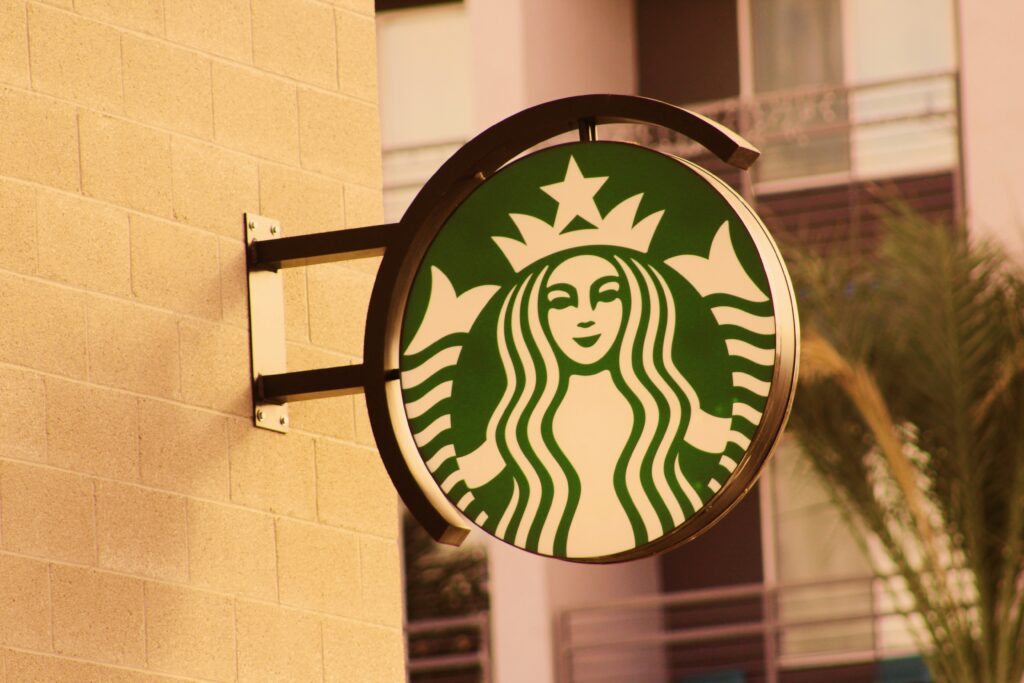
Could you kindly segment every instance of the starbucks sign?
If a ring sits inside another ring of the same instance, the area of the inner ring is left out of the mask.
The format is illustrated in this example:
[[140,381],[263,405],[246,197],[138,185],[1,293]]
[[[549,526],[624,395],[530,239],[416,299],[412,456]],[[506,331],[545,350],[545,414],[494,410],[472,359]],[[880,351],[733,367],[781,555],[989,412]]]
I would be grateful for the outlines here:
[[707,506],[737,474],[763,421],[777,360],[778,302],[792,334],[792,308],[788,290],[773,292],[769,277],[777,275],[779,260],[751,210],[721,182],[691,163],[634,145],[608,142],[581,142],[547,148],[510,163],[473,191],[443,224],[418,266],[401,324],[401,398],[419,455],[448,500],[480,528],[519,548],[544,555],[586,561],[629,556],[662,544]]
[[[384,257],[371,299],[362,365],[265,376],[253,369],[267,412],[290,398],[322,396],[342,386],[364,389],[375,439],[393,482],[411,511],[437,540],[458,544],[471,525],[530,553],[579,562],[612,562],[641,557],[673,547],[706,531],[749,491],[781,435],[795,390],[798,338],[796,309],[786,269],[765,226],[742,198],[720,179],[694,163],[634,143],[595,140],[598,124],[626,121],[670,128],[699,142],[725,162],[746,169],[759,153],[738,135],[698,115],[660,102],[625,96],[583,96],[539,105],[498,124],[465,145],[428,181],[398,224],[329,235],[324,240],[361,255],[383,246]],[[276,266],[320,262],[321,253],[308,236],[249,250]],[[577,126],[581,141],[536,147]]]

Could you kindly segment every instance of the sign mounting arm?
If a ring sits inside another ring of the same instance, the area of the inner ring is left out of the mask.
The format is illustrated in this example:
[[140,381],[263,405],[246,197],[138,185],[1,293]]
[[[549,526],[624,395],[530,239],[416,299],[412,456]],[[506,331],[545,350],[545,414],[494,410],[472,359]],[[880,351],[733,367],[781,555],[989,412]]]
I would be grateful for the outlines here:
[[281,269],[299,267],[382,255],[386,248],[402,238],[401,224],[395,223],[287,237],[282,237],[279,222],[265,217],[246,214],[247,268],[248,266],[254,417],[256,426],[287,433],[289,427],[287,405],[291,401],[316,399],[362,392],[366,383],[365,367],[360,364],[287,372],[283,320],[283,285]]
[[385,248],[401,237],[401,223],[379,225],[273,239],[256,239],[249,244],[248,265],[250,270],[259,269],[276,270],[280,268],[297,267],[383,255]]

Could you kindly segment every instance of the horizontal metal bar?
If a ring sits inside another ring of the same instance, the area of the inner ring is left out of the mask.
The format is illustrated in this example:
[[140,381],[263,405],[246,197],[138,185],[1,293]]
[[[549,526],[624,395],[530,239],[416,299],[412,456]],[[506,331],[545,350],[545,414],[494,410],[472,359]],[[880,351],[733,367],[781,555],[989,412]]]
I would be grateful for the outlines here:
[[783,654],[779,656],[778,661],[780,667],[788,670],[805,668],[821,668],[839,665],[878,662],[890,658],[918,655],[920,651],[915,648],[904,646],[882,646],[875,649],[869,649],[851,650],[846,652],[835,650],[819,653],[801,653]]
[[881,575],[848,575],[820,580],[778,583],[773,585],[762,583],[750,583],[707,589],[688,590],[629,597],[582,605],[566,611],[570,618],[582,612],[637,608],[656,606],[662,607],[695,605],[715,601],[759,597],[767,591],[784,598],[785,594],[805,590],[809,590],[849,585],[871,587],[877,582],[901,578],[892,574]]
[[401,228],[400,222],[380,225],[255,241],[250,245],[249,270],[304,266],[380,255],[389,244],[393,243]]
[[632,645],[676,644],[734,640],[762,635],[765,629],[763,622],[756,622],[745,622],[720,626],[701,627],[675,631],[663,631],[637,635],[611,635],[586,642],[569,644],[565,649],[577,653],[584,650],[619,648]]
[[407,622],[405,628],[406,632],[410,634],[417,634],[432,631],[454,630],[469,627],[485,627],[490,616],[488,612],[478,612],[469,615],[456,617],[446,617],[431,619],[419,619]]
[[488,662],[485,654],[473,652],[465,654],[443,655],[427,657],[410,657],[408,667],[410,672],[418,672],[434,671],[441,672],[446,669],[453,668],[482,667]]
[[364,366],[359,364],[267,375],[262,375],[256,379],[256,394],[260,402],[273,403],[282,403],[290,401],[306,400],[337,396],[362,392],[366,379]]
[[630,597],[583,605],[567,610],[566,614],[570,619],[584,612],[605,611],[650,607],[683,606],[719,601],[736,600],[748,598],[760,598],[766,590],[765,583],[747,583],[717,588],[682,591]]
[[791,100],[797,98],[833,93],[859,93],[867,90],[880,89],[895,86],[931,82],[945,80],[953,83],[959,74],[958,70],[943,70],[924,73],[896,78],[862,82],[850,85],[828,86],[815,85],[793,88],[750,96],[725,98],[684,103],[687,109],[706,116],[710,114],[743,106],[754,106],[767,102]]

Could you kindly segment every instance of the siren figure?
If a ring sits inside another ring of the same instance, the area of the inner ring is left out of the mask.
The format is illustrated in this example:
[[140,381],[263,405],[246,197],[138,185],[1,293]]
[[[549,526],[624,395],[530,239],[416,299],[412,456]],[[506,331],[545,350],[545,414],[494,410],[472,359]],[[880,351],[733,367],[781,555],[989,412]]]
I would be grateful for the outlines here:
[[487,439],[475,452],[459,458],[459,466],[470,489],[483,485],[507,466],[514,480],[512,497],[494,532],[500,537],[514,537],[516,544],[548,554],[582,557],[606,555],[653,540],[670,531],[702,505],[702,498],[682,473],[679,459],[692,450],[685,435],[720,451],[730,420],[703,413],[694,391],[671,358],[676,326],[675,300],[664,275],[638,253],[619,248],[594,247],[560,255],[532,269],[505,295],[495,332],[506,383],[504,394],[488,425]]
[[[585,178],[571,156],[564,181],[540,188],[560,203],[553,225],[531,215],[509,214],[522,238],[492,237],[516,275],[506,287],[483,285],[457,295],[442,271],[433,268],[430,300],[424,319],[406,352],[414,354],[455,331],[465,337],[465,347],[484,341],[495,348],[504,383],[499,401],[488,411],[482,443],[469,452],[456,452],[452,444],[440,447],[426,462],[435,475],[447,472],[442,486],[450,497],[457,491],[461,510],[478,510],[475,521],[500,538],[540,554],[579,558],[615,555],[657,539],[675,529],[707,501],[737,465],[725,453],[730,441],[750,441],[732,430],[732,415],[712,415],[678,366],[676,353],[680,340],[678,291],[705,288],[721,267],[710,268],[709,257],[679,256],[664,264],[646,254],[664,213],[660,210],[636,221],[642,194],[629,197],[602,216],[592,198],[607,178]],[[454,416],[436,419],[414,437],[421,447],[429,447]],[[721,226],[723,238],[715,237],[721,263],[738,268],[725,225]],[[697,458],[715,475],[693,483],[685,474]],[[480,495],[499,478],[507,483],[503,497]],[[578,215],[594,228],[564,229]],[[767,298],[750,282],[749,298]],[[494,316],[480,315],[486,305],[499,308]],[[420,401],[432,406],[429,391]],[[693,283],[679,271],[693,272]],[[417,382],[415,369],[407,379]],[[444,394],[454,391],[450,380]],[[458,351],[449,360],[458,363]]]

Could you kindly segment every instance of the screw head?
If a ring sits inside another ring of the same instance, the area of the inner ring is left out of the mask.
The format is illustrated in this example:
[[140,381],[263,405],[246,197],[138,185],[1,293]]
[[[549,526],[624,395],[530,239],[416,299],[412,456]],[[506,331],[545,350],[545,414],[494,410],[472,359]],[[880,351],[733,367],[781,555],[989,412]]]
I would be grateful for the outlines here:
[[286,426],[287,424],[287,417],[283,416],[280,416],[279,420],[279,424],[282,426]]
[[256,417],[257,421],[262,421],[264,418],[264,414],[262,409],[258,409],[256,412]]
[[255,224],[252,220],[247,223],[248,230],[253,231],[255,230]]
[[275,234],[277,234],[278,229],[277,226],[271,226],[269,230],[272,235]]

